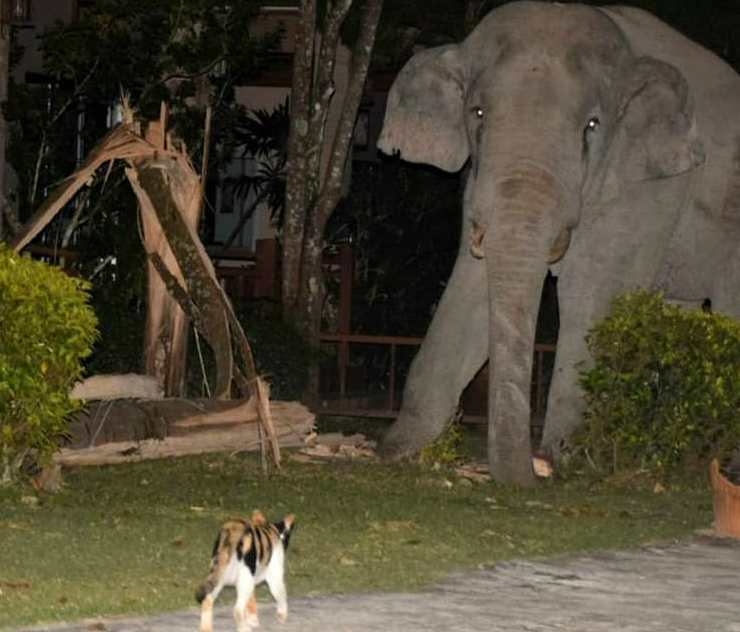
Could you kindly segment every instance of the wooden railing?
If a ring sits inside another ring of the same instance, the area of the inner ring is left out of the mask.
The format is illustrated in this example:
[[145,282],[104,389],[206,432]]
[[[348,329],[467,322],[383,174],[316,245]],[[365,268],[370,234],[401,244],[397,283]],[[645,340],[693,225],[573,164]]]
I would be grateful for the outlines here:
[[338,360],[337,366],[339,374],[339,398],[337,402],[338,410],[346,410],[347,396],[347,371],[349,364],[349,344],[358,344],[388,346],[390,355],[387,395],[387,407],[383,409],[374,409],[362,411],[368,416],[388,417],[395,416],[396,406],[396,349],[400,346],[419,346],[424,338],[416,337],[386,336],[355,334],[339,334],[322,334],[320,338],[322,343],[334,343],[339,345]]
[[[336,334],[321,334],[321,343],[339,345],[337,356],[337,368],[339,379],[338,397],[333,399],[325,391],[322,395],[325,404],[321,411],[330,414],[350,414],[354,416],[363,416],[383,418],[392,418],[397,417],[399,385],[398,386],[397,347],[420,346],[424,338],[419,337],[410,337],[336,333]],[[348,387],[349,351],[350,345],[372,345],[389,347],[389,356],[386,389],[385,406],[353,406],[347,393]],[[548,385],[545,374],[546,356],[555,353],[556,345],[537,343],[534,349],[534,364],[532,390],[532,418],[538,418],[544,415]],[[483,421],[486,415],[468,415],[470,421]]]

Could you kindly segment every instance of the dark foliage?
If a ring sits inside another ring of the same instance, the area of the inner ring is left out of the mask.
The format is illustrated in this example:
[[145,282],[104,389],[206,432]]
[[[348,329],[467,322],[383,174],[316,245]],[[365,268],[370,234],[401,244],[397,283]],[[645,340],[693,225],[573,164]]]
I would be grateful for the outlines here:
[[356,283],[353,295],[352,331],[374,333],[392,332],[397,335],[421,335],[425,330],[431,314],[441,295],[457,254],[461,222],[460,199],[460,177],[456,174],[447,174],[438,170],[390,159],[379,163],[354,163],[350,193],[337,209],[327,228],[328,243],[351,242],[355,254]]
[[[255,360],[257,371],[270,385],[271,398],[279,400],[300,400],[305,389],[312,352],[297,332],[283,321],[280,315],[279,306],[269,301],[247,301],[235,306],[238,318],[250,343]],[[214,364],[210,350],[191,335],[188,364],[188,395],[194,397],[209,397],[209,391],[203,383],[203,373],[211,381],[214,374]]]

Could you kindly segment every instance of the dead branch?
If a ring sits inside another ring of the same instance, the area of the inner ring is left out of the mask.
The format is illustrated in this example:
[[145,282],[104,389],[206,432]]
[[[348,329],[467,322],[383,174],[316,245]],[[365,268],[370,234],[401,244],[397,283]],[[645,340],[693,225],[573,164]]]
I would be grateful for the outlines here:
[[[270,458],[277,468],[280,464],[279,444],[272,418],[267,388],[257,375],[249,343],[217,278],[212,264],[197,234],[198,220],[202,206],[203,181],[195,171],[179,141],[171,137],[167,129],[167,110],[163,106],[160,119],[149,123],[144,137],[130,110],[125,113],[125,122],[113,130],[91,151],[83,165],[53,191],[11,244],[15,250],[20,250],[32,240],[95,174],[105,164],[120,159],[127,164],[126,175],[138,198],[143,228],[145,249],[149,257],[149,308],[147,330],[148,371],[171,389],[172,385],[183,382],[188,314],[192,317],[214,352],[217,366],[217,398],[230,398],[233,382],[243,396],[251,395],[255,399],[260,425],[269,443]],[[235,354],[242,360],[243,370],[235,365]]]
[[[91,407],[90,415],[73,424],[73,443],[56,455],[55,462],[67,466],[92,465],[129,462],[150,459],[220,451],[252,451],[260,449],[260,421],[258,411],[253,401],[181,400],[167,399],[155,401],[139,400],[122,400],[101,403]],[[274,426],[279,447],[303,447],[313,432],[315,417],[299,402],[274,402]],[[95,438],[93,447],[88,447],[100,425],[89,421],[113,403],[106,425]],[[132,429],[138,434],[131,436]]]
[[20,251],[43,230],[54,217],[94,175],[98,168],[109,161],[117,159],[125,159],[132,155],[139,155],[144,151],[150,151],[145,142],[127,127],[119,126],[113,130],[91,151],[86,160],[70,177],[62,181],[49,195],[30,219],[21,229],[10,244],[15,251]]
[[169,293],[175,300],[188,317],[195,323],[196,328],[202,330],[203,326],[202,317],[197,307],[192,300],[186,289],[180,284],[174,273],[170,271],[157,252],[148,253],[148,259],[155,269],[163,281]]

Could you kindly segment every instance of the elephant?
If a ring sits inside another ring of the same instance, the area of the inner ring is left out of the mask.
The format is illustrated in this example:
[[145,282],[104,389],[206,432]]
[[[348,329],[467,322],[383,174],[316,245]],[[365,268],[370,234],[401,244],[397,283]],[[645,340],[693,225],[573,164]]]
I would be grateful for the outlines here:
[[524,1],[505,4],[489,12],[462,42],[419,51],[407,62],[392,85],[378,146],[383,152],[452,172],[468,171],[463,197],[462,240],[455,265],[422,345],[409,371],[400,412],[381,445],[382,453],[393,458],[413,454],[440,433],[456,411],[461,393],[485,362],[489,361],[487,449],[491,474],[498,482],[533,485],[530,432],[530,388],[536,320],[543,281],[548,271],[557,277],[560,325],[541,448],[555,455],[582,421],[584,404],[578,373],[591,363],[585,335],[606,314],[615,295],[641,287],[663,292],[667,298],[698,306],[710,298],[713,310],[740,317],[740,77],[728,64],[647,12],[634,8]]

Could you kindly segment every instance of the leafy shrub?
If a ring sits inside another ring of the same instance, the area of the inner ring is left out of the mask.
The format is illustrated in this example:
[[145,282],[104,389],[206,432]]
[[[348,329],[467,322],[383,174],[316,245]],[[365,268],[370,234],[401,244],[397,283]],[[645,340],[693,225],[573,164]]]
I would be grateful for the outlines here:
[[443,433],[430,444],[424,447],[419,455],[419,459],[422,464],[429,465],[439,464],[440,465],[451,465],[460,461],[463,456],[462,450],[464,433],[459,419],[455,415],[447,426]]
[[48,460],[55,449],[57,438],[67,430],[67,417],[79,407],[67,398],[72,383],[81,375],[81,359],[89,355],[96,335],[96,318],[88,303],[87,282],[67,276],[59,270],[14,254],[0,243],[0,478],[4,483],[17,479],[23,458],[32,450],[39,463]]
[[701,463],[714,456],[724,454],[740,445],[740,323],[722,315],[683,309],[665,302],[660,294],[639,291],[621,296],[613,301],[610,314],[593,328],[586,338],[595,363],[593,368],[580,374],[587,404],[584,427],[573,439],[598,469],[643,466],[657,471]]

